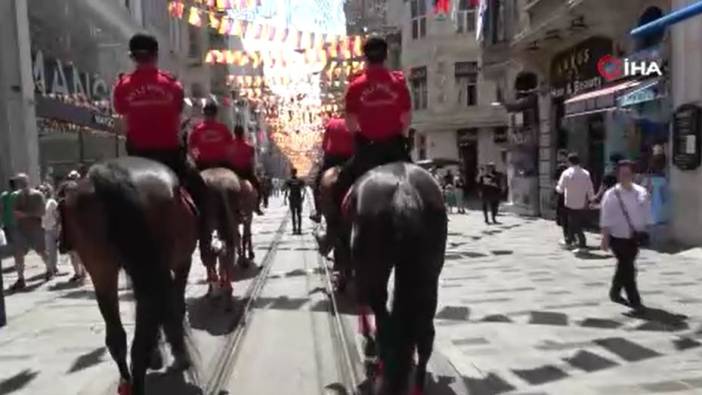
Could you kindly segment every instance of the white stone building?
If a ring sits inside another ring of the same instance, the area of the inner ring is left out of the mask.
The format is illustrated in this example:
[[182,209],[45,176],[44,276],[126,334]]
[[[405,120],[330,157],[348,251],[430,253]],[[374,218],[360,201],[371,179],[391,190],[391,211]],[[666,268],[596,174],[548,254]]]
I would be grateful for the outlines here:
[[392,0],[389,9],[389,23],[399,27],[401,31],[402,43],[401,50],[402,68],[406,73],[413,99],[413,114],[412,127],[415,131],[415,159],[446,158],[460,161],[459,172],[464,175],[468,187],[473,186],[479,166],[494,162],[500,171],[504,171],[506,163],[506,134],[507,118],[505,109],[494,104],[502,100],[502,93],[494,82],[484,78],[480,61],[480,47],[476,39],[475,10],[468,8],[468,2],[459,2],[463,7],[446,16],[435,15],[424,0]]

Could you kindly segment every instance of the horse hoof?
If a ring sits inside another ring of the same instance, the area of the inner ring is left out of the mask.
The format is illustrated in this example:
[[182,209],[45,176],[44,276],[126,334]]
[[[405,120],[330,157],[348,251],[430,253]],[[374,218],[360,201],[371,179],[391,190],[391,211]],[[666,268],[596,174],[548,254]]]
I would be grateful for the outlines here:
[[150,361],[149,368],[152,370],[159,370],[163,368],[164,364],[164,362],[162,354],[159,348],[157,346],[156,348],[152,354]]
[[121,381],[118,387],[118,395],[131,395],[132,393],[131,383],[125,381]]

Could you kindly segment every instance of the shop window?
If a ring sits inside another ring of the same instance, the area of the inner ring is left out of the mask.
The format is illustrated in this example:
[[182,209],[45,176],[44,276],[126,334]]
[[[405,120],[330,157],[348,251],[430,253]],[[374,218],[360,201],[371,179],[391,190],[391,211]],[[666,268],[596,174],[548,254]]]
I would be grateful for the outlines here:
[[411,0],[411,15],[412,35],[412,39],[417,40],[426,37],[426,22],[427,8],[425,0]]
[[425,159],[427,158],[427,154],[426,150],[427,140],[425,135],[419,133],[418,138],[418,144],[417,142],[418,150],[418,159],[420,160]]
[[471,33],[475,31],[476,27],[476,11],[472,1],[460,1],[459,4],[456,17],[456,29],[458,34]]
[[411,70],[410,79],[413,103],[413,107],[416,111],[428,108],[428,94],[427,71],[427,67],[419,67]]

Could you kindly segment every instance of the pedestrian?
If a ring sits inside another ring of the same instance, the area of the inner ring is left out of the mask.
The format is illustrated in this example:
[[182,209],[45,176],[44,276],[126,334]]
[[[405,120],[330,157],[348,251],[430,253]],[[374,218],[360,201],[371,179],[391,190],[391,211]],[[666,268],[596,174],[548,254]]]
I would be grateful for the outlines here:
[[[637,288],[635,260],[638,254],[640,245],[644,243],[647,238],[646,228],[654,222],[652,220],[649,195],[645,188],[633,182],[635,164],[631,161],[620,161],[617,169],[618,183],[604,194],[602,202],[600,223],[602,234],[602,241],[601,246],[604,251],[611,249],[617,259],[617,267],[613,278],[609,297],[614,302],[628,305],[637,312],[641,312],[644,308]],[[623,288],[626,292],[626,300],[620,295]]]
[[58,207],[58,203],[54,198],[53,188],[48,184],[44,184],[38,189],[44,194],[46,203],[44,216],[42,218],[42,228],[44,229],[46,253],[49,265],[47,266],[57,270],[58,258],[58,244],[59,228]]
[[13,210],[15,197],[14,192],[17,190],[14,178],[9,180],[8,190],[5,191],[0,194],[0,223],[5,234],[5,237],[8,245],[12,245],[12,238],[16,230],[16,221]]
[[622,155],[618,153],[613,153],[609,158],[610,162],[608,168],[603,177],[598,191],[594,199],[595,202],[601,202],[605,192],[617,184],[617,168],[620,161],[624,159]]
[[455,188],[456,199],[458,208],[458,214],[465,214],[465,205],[464,194],[465,182],[463,176],[456,177]]
[[290,207],[293,225],[293,234],[301,235],[301,222],[302,206],[306,192],[306,186],[304,181],[297,177],[297,169],[293,168],[291,170],[291,177],[286,182],[285,186],[284,199],[288,199]]
[[481,197],[485,223],[489,225],[491,224],[488,215],[488,211],[490,212],[493,224],[500,224],[496,219],[499,211],[499,203],[502,196],[502,178],[500,173],[496,171],[496,167],[495,163],[491,162],[486,166],[484,168],[483,173],[479,176],[478,181],[479,189]]
[[556,188],[556,192],[564,194],[564,205],[567,212],[567,220],[568,232],[566,240],[566,245],[571,246],[575,243],[577,237],[577,245],[573,252],[577,254],[581,252],[587,247],[584,229],[587,213],[590,203],[594,197],[594,190],[592,181],[589,172],[581,167],[579,156],[575,153],[571,153],[568,157],[569,168],[562,173]]
[[23,290],[26,286],[24,274],[25,264],[25,258],[30,249],[35,251],[39,255],[46,267],[45,280],[48,281],[56,275],[56,267],[51,266],[46,254],[44,231],[42,227],[42,219],[44,215],[46,206],[44,195],[39,191],[29,185],[29,180],[26,174],[20,173],[15,178],[17,188],[15,192],[14,211],[17,227],[14,236],[14,244],[13,249],[18,280],[9,290],[13,291]]
[[[74,276],[68,281],[72,283],[82,283],[86,276],[86,272],[78,254],[72,247],[67,237],[64,222],[65,218],[61,212],[62,204],[59,204],[59,222],[60,226],[59,237],[59,249],[62,254],[67,254],[74,271]],[[73,193],[77,191],[81,177],[80,173],[75,170],[69,173],[65,181],[59,186],[57,195],[60,203]]]
[[[554,190],[556,197],[556,224],[562,228],[563,239],[559,243],[565,246],[569,245],[568,239],[570,241],[568,226],[568,218],[567,211],[565,207],[565,199],[564,194]],[[554,175],[554,183],[557,184],[562,174],[568,169],[568,166],[564,159],[557,165],[555,174]]]

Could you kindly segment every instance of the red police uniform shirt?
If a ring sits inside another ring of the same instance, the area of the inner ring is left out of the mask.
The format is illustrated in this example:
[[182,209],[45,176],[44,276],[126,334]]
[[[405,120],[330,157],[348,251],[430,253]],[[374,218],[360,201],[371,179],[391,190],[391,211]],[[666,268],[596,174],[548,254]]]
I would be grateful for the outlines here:
[[368,139],[375,141],[383,140],[401,135],[403,127],[401,119],[402,114],[407,113],[411,110],[411,99],[402,71],[391,71],[381,67],[369,67],[350,83],[346,95],[346,110],[350,115],[355,115],[358,119],[361,134]]
[[213,120],[204,120],[195,126],[189,137],[188,146],[193,157],[199,163],[210,163],[228,161],[228,156],[227,148],[231,145],[233,137],[226,125]]
[[340,118],[332,118],[326,123],[322,146],[325,154],[343,156],[349,156],[353,155],[354,149],[354,140],[353,135],[346,126],[345,120]]
[[180,127],[180,115],[183,107],[184,93],[181,84],[171,75],[154,67],[148,66],[139,68],[131,74],[123,75],[116,84],[114,91],[114,106],[117,113],[125,117],[127,129],[126,133],[128,144],[137,149],[169,150],[178,148],[180,144],[178,136]]
[[248,170],[253,167],[254,155],[255,151],[253,146],[244,139],[234,138],[229,148],[229,153],[230,163],[233,168],[237,170]]

